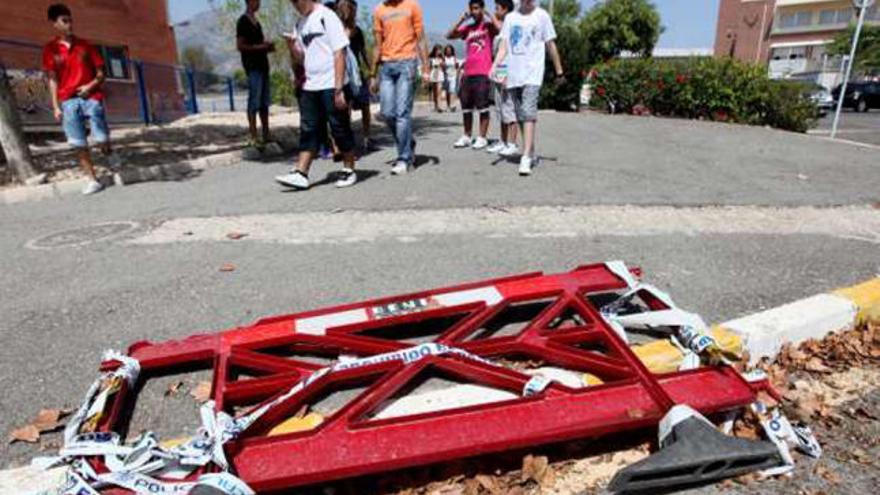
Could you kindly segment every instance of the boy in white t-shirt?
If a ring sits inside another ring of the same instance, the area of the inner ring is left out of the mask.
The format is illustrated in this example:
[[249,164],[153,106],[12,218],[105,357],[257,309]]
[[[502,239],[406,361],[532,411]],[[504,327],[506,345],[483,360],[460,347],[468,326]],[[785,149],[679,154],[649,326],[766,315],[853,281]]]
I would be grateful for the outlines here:
[[[545,71],[546,52],[549,52],[554,66],[557,78],[561,79],[564,75],[563,69],[555,42],[556,34],[551,17],[546,11],[536,5],[536,0],[522,0],[520,8],[506,16],[501,34],[501,44],[494,62],[492,73],[495,80],[504,80],[515,106],[517,118],[523,132],[524,149],[519,168],[520,175],[525,176],[531,175],[532,167],[536,160],[534,150],[535,136],[538,111],[538,102]],[[506,78],[499,74],[499,65],[506,62],[507,67]]]
[[340,171],[336,183],[336,187],[348,187],[356,184],[354,141],[348,108],[352,95],[346,94],[346,50],[350,42],[341,21],[335,12],[312,0],[291,0],[301,16],[293,36],[288,38],[288,43],[294,63],[304,66],[305,80],[299,102],[301,119],[300,132],[300,152],[297,166],[289,174],[276,177],[276,181],[284,186],[296,189],[308,189],[310,185],[308,175],[312,162],[320,147],[322,132],[329,125],[335,143],[343,157],[344,169]]

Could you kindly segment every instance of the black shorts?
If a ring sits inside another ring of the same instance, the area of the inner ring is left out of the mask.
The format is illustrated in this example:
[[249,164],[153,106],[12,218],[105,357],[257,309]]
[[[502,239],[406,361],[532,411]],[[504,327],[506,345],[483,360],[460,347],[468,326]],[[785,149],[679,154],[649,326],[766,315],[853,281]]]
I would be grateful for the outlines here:
[[488,111],[492,103],[492,87],[491,82],[488,76],[468,76],[463,78],[460,90],[460,99],[462,110],[466,112],[479,111],[479,112]]

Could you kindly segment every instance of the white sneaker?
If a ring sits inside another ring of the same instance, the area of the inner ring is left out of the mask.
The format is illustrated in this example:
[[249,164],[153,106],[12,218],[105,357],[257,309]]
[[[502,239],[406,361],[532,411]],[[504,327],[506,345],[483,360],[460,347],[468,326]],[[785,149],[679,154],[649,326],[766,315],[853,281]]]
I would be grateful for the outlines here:
[[275,177],[276,182],[286,187],[304,190],[309,188],[310,184],[307,176],[298,170],[295,170],[290,173],[285,175]]
[[480,150],[485,149],[488,145],[488,140],[484,137],[478,137],[473,141],[472,148],[472,149],[476,150]]
[[507,144],[499,140],[497,141],[486,149],[486,152],[492,154],[498,154],[507,147]]
[[104,186],[99,182],[95,180],[90,180],[84,187],[82,191],[82,195],[91,195],[99,192],[103,190]]
[[391,175],[403,175],[407,173],[410,165],[406,162],[401,160],[402,161],[397,161],[391,169]]
[[524,155],[521,159],[519,167],[519,176],[530,176],[532,173],[532,158]]
[[518,147],[515,143],[508,143],[504,148],[504,149],[498,152],[499,155],[505,157],[511,157],[520,154],[520,151]]
[[357,175],[355,171],[356,170],[344,169],[338,173],[337,179],[335,185],[338,188],[343,188],[350,187],[356,184],[357,180]]
[[471,137],[464,135],[466,136],[462,136],[459,140],[454,143],[453,147],[456,148],[464,148],[472,146],[473,142],[474,142]]

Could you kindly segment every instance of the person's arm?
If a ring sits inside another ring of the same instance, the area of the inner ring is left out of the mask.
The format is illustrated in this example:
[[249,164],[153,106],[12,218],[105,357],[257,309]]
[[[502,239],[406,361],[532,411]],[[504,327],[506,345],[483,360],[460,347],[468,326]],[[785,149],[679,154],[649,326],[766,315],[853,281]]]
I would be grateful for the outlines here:
[[563,68],[557,46],[555,42],[557,35],[552,19],[548,14],[545,13],[543,31],[543,38],[545,42],[546,49],[550,55],[553,65],[554,65],[556,77],[559,79],[564,76]]
[[53,115],[56,120],[60,122],[62,118],[62,112],[58,96],[58,84],[56,72],[52,71],[47,73],[49,89],[51,98],[51,102],[53,110]]
[[496,35],[502,31],[503,24],[497,17],[494,13],[490,12],[488,15],[490,21],[490,25],[494,28],[494,32]]
[[330,44],[334,52],[334,95],[335,105],[337,109],[342,110],[346,109],[348,105],[345,96],[344,91],[346,72],[347,55],[346,51],[350,45],[350,41],[340,20],[334,15],[326,17],[326,29]]
[[461,39],[465,37],[461,30],[461,26],[467,18],[469,16],[469,12],[465,11],[450,30],[446,35],[446,38],[449,40]]
[[95,76],[93,80],[77,88],[77,95],[84,98],[88,97],[88,96],[102,85],[106,78],[104,68],[104,60],[95,47],[90,46],[88,50],[90,61],[95,70]]
[[496,75],[498,67],[502,62],[506,59],[508,50],[508,45],[506,37],[502,37],[499,48],[493,63],[490,73],[490,78],[498,82],[502,82],[498,80]]
[[429,78],[430,70],[429,71],[428,42],[425,32],[422,8],[418,4],[414,4],[412,15],[414,29],[417,34],[419,55],[422,67],[422,77],[426,80]]
[[346,69],[346,57],[345,48],[335,51],[334,54],[334,98],[336,107],[341,110],[346,108],[347,104],[344,93],[344,89]]
[[549,52],[552,62],[554,66],[557,78],[561,78],[564,77],[564,72],[557,46],[555,40],[551,40],[546,43],[547,52]]

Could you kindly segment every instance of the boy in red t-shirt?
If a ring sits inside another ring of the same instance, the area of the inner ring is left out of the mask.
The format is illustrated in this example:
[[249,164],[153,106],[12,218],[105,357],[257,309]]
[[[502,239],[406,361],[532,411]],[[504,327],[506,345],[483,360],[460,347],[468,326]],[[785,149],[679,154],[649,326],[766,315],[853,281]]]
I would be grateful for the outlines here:
[[83,190],[83,194],[92,194],[103,190],[103,185],[98,181],[87,140],[86,120],[90,122],[90,130],[93,141],[101,146],[103,152],[110,157],[111,168],[119,167],[119,158],[112,155],[101,87],[105,79],[103,59],[95,47],[85,40],[74,36],[71,11],[65,4],[53,4],[48,9],[48,19],[59,33],[57,37],[45,45],[42,58],[43,68],[48,75],[54,118],[61,122],[69,144],[76,149],[81,166],[91,179]]

